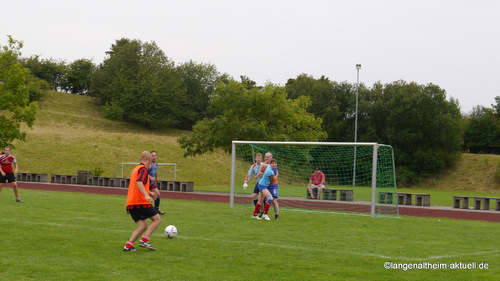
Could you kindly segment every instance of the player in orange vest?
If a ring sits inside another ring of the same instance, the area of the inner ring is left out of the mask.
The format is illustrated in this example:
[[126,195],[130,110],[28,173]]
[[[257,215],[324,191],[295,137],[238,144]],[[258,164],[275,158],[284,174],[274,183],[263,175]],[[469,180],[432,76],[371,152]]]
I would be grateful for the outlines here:
[[[148,248],[155,251],[157,249],[149,243],[150,236],[157,228],[161,222],[161,218],[152,204],[153,200],[157,197],[150,190],[148,170],[151,164],[151,153],[145,150],[141,155],[141,160],[139,165],[135,167],[131,174],[126,205],[126,209],[130,214],[132,218],[136,223],[138,227],[132,234],[129,240],[126,244],[123,250],[126,251],[137,251],[133,246],[136,240],[144,233],[140,242],[139,241],[139,246]],[[153,221],[148,225],[146,220],[149,218]]]

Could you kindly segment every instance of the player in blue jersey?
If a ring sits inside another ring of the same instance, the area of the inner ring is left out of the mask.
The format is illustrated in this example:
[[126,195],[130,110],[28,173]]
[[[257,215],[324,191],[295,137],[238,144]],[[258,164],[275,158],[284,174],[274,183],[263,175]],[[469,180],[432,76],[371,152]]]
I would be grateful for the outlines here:
[[256,179],[256,181],[252,197],[255,206],[259,198],[258,197],[259,190],[258,187],[258,183],[260,179],[259,174],[262,163],[262,155],[263,154],[260,153],[256,154],[255,161],[256,161],[250,168],[246,177],[243,185],[243,189],[245,189],[248,187],[248,183],[252,176]]
[[[277,162],[274,158],[270,161],[270,165],[266,165],[266,168],[259,182],[259,198],[254,211],[252,218],[262,220],[260,219],[270,220],[268,214],[269,208],[273,202],[273,197],[268,189],[269,186],[273,180],[275,180],[276,175],[274,174],[273,169],[277,167]],[[264,213],[262,217],[258,216],[260,209],[263,204],[264,204]],[[265,205],[264,203],[265,199]]]
[[151,153],[151,166],[149,170],[148,168],[148,172],[150,179],[150,190],[154,193],[155,193],[157,197],[154,201],[155,208],[158,214],[162,215],[166,213],[164,212],[159,209],[160,201],[160,193],[156,185],[158,181],[157,176],[158,167],[158,163],[156,162],[157,158],[157,152],[153,150],[153,151],[149,152]]

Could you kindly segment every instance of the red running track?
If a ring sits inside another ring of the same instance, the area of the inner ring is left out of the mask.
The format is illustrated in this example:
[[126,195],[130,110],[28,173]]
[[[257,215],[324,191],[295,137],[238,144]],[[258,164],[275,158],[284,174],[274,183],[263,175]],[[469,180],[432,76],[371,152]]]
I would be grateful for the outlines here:
[[[406,206],[399,206],[399,211],[400,215],[405,216],[430,217],[488,221],[493,222],[500,222],[500,211],[494,211],[458,209],[447,207],[434,206],[428,207]],[[98,186],[74,185],[53,184],[47,183],[23,182],[19,182],[17,186],[21,189],[29,189],[55,191],[103,194],[122,195],[127,196],[127,189],[123,188],[106,187]],[[160,191],[163,198],[178,200],[208,201],[212,202],[229,203],[230,198],[229,193],[193,192]],[[285,200],[284,206],[287,205]]]

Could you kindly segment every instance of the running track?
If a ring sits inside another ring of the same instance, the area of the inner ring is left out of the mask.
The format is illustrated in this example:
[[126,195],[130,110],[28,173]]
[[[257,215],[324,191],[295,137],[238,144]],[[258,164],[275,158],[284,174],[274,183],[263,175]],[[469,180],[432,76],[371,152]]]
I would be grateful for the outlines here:
[[[434,206],[428,207],[404,206],[399,206],[399,213],[403,216],[408,216],[446,218],[473,220],[480,220],[494,222],[500,222],[500,211],[489,210],[491,211],[478,210],[456,209],[449,207]],[[24,182],[19,182],[18,187],[21,189],[28,189],[41,190],[69,192],[90,193],[96,194],[127,195],[127,189],[123,188],[106,187],[98,186],[74,185],[70,185],[46,183]],[[207,201],[214,202],[227,203],[229,208],[229,193],[201,192],[186,192],[160,191],[162,198],[177,200]]]

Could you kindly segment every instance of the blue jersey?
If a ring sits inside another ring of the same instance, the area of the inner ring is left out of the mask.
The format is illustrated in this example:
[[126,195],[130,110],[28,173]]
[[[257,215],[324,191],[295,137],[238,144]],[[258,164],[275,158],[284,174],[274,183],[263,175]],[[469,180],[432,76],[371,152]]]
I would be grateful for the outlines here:
[[[158,164],[156,164],[156,168],[151,162],[151,166],[149,170],[148,171],[149,176],[151,176],[152,178],[156,178],[155,177],[157,173],[158,168]],[[151,179],[150,182],[150,186],[154,185],[155,184]]]
[[271,165],[268,165],[262,177],[259,182],[259,186],[260,185],[268,187],[271,182],[271,178],[270,177],[275,175],[272,168],[271,169]]

